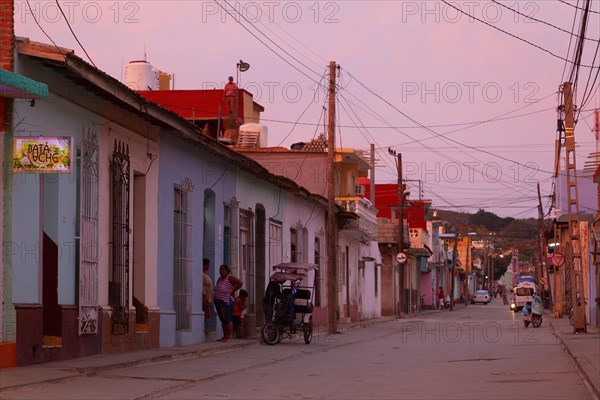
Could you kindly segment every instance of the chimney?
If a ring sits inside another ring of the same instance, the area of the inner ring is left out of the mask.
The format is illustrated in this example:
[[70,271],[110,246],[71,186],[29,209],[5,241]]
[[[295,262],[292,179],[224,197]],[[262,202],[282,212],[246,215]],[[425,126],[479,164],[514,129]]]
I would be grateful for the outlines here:
[[14,67],[14,6],[14,1],[0,1],[0,68],[1,68],[12,72]]

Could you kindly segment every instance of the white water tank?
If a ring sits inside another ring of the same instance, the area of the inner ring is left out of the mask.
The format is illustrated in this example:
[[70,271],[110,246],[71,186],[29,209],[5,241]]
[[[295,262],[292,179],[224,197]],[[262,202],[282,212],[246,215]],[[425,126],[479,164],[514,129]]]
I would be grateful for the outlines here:
[[137,60],[135,61],[131,61],[126,65],[125,72],[125,84],[133,90],[159,90],[160,86],[160,78],[159,80],[160,73],[157,69],[153,68],[151,64],[144,60]]

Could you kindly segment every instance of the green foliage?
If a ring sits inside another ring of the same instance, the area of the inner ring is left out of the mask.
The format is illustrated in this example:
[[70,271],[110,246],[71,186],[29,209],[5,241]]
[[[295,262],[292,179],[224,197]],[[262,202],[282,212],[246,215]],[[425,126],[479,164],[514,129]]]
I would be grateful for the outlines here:
[[493,213],[480,209],[474,214],[441,210],[437,212],[440,220],[447,222],[447,232],[453,232],[458,228],[463,231],[467,230],[476,232],[480,235],[479,239],[486,237],[492,238],[497,255],[494,259],[494,280],[498,280],[505,272],[511,261],[511,256],[505,253],[505,257],[500,257],[500,254],[514,248],[519,249],[519,260],[533,260],[536,246],[537,234],[537,220],[532,218],[526,219],[502,218]]

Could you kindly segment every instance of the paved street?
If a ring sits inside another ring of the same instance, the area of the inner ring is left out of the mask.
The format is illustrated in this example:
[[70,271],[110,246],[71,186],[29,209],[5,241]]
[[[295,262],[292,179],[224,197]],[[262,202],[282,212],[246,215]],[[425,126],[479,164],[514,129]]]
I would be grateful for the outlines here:
[[0,393],[1,399],[79,399],[88,398],[121,399],[277,399],[285,398],[304,399],[508,399],[594,399],[547,318],[539,329],[523,328],[520,314],[514,314],[496,298],[491,304],[462,307],[452,312],[433,312],[411,319],[397,320],[357,329],[349,329],[338,335],[316,334],[312,344],[306,346],[301,338],[272,346],[260,345],[255,339],[237,348],[224,347],[205,356],[190,358],[183,357],[166,362],[101,372],[91,376],[74,375],[65,379],[5,389]]

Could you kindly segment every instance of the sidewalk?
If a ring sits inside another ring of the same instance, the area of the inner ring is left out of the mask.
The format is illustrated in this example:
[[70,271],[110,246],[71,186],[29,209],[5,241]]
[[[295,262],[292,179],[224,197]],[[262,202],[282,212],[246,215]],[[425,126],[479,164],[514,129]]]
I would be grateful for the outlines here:
[[573,333],[573,329],[568,318],[555,319],[545,311],[544,319],[548,321],[553,328],[556,335],[590,388],[596,397],[600,399],[600,329],[588,326],[587,333]]
[[[259,345],[261,341],[260,336],[247,339],[235,340],[225,343],[212,341],[190,345],[161,348],[122,353],[100,354],[92,356],[29,366],[6,369],[0,369],[0,391],[7,389],[45,382],[53,382],[83,375],[90,376],[106,371],[183,359],[197,358],[252,346]],[[398,319],[394,317],[383,317],[378,319],[349,323],[338,323],[338,331],[344,331],[349,329],[366,327]],[[318,326],[319,332],[325,333],[328,326]]]

